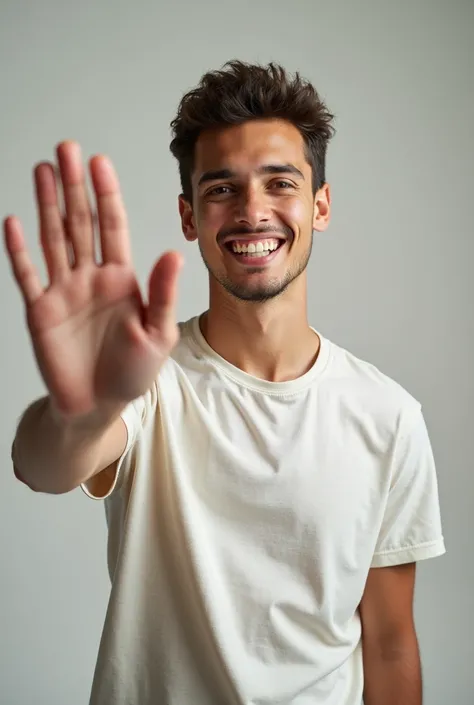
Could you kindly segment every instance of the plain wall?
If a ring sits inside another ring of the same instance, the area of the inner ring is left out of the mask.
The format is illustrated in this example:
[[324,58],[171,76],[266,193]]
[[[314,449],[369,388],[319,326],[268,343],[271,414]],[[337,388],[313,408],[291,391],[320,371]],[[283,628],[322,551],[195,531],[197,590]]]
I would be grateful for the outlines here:
[[[129,214],[134,255],[140,282],[145,283],[153,260],[169,247],[183,251],[186,262],[180,287],[179,319],[184,319],[207,308],[207,275],[196,246],[185,243],[177,217],[178,171],[169,150],[169,124],[182,94],[196,83],[203,72],[233,58],[279,62],[311,79],[337,116],[337,134],[328,152],[328,177],[333,193],[333,220],[328,232],[316,236],[309,272],[309,321],[325,335],[375,365],[408,389],[423,405],[437,463],[447,555],[419,565],[416,600],[416,616],[423,661],[426,705],[469,705],[474,701],[474,680],[470,652],[474,625],[474,567],[472,537],[474,532],[473,411],[473,137],[474,2],[435,2],[260,0],[181,2],[97,0],[34,2],[0,0],[0,216],[13,212],[22,218],[36,262],[41,266],[31,174],[35,162],[53,157],[55,144],[66,137],[80,140],[87,158],[97,151],[110,154],[118,169]],[[61,496],[36,495],[14,479],[9,450],[19,415],[30,401],[45,392],[29,344],[22,303],[4,256],[0,261],[1,366],[0,445],[0,705],[84,705],[88,698],[110,588],[106,568],[106,529],[103,505],[87,499],[80,490]]]

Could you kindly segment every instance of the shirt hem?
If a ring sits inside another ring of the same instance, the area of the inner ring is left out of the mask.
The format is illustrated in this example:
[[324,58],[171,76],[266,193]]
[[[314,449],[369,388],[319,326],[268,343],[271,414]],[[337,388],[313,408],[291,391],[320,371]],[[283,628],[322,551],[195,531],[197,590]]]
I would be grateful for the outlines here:
[[441,556],[446,553],[444,538],[437,540],[412,546],[408,546],[400,549],[393,549],[374,554],[371,566],[372,568],[393,566],[413,562],[424,560]]

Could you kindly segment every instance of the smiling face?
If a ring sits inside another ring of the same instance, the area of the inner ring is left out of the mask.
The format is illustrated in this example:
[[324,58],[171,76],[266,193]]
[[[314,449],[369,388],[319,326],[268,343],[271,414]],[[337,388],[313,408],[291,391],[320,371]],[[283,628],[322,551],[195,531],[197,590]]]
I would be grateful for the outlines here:
[[312,188],[312,169],[306,158],[304,141],[298,129],[286,120],[264,119],[204,132],[200,135],[195,148],[194,169],[192,176],[193,204],[180,197],[180,209],[183,231],[188,240],[197,240],[206,266],[215,281],[227,291],[240,300],[261,302],[280,295],[305,271],[311,253],[313,230],[324,231],[329,223],[330,205],[329,185],[325,185],[314,195]]

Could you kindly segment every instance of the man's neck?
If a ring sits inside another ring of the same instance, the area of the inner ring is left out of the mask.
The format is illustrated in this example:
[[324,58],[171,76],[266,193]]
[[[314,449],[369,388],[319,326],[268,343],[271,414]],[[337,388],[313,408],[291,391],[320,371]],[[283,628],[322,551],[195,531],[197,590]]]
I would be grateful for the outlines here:
[[306,298],[297,292],[288,291],[278,297],[264,303],[242,302],[230,296],[211,297],[210,309],[200,318],[201,330],[209,345],[222,357],[245,372],[258,378],[275,382],[281,382],[296,379],[306,373],[313,365],[318,355],[320,344],[319,338],[309,326],[307,321]]

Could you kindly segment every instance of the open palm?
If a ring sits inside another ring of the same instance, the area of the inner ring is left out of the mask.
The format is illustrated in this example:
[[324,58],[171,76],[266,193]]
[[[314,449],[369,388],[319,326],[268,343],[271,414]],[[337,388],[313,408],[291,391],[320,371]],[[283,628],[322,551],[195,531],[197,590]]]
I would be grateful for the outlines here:
[[48,287],[43,288],[27,250],[19,221],[12,216],[5,221],[6,245],[16,280],[24,298],[29,329],[38,364],[56,409],[65,416],[76,417],[94,413],[112,414],[148,389],[177,340],[178,332],[174,312],[177,277],[182,262],[178,253],[167,252],[156,264],[150,276],[148,303],[143,302],[131,260],[127,220],[116,175],[108,159],[98,155],[89,162],[96,199],[101,254],[97,259],[92,210],[88,201],[80,149],[76,143],[66,142],[58,146],[57,153],[65,206],[65,217],[60,212],[56,175],[52,164],[42,163],[34,171],[42,248],[49,275]]

